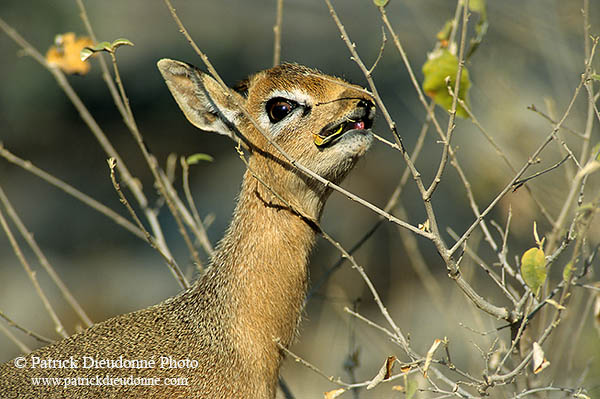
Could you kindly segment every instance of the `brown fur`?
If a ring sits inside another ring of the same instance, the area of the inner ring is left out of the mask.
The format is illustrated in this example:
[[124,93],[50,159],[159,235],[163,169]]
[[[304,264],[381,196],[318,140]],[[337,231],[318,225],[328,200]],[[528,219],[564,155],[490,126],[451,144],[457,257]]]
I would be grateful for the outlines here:
[[[318,220],[329,192],[320,184],[296,171],[238,111],[214,80],[191,67],[175,61],[162,60],[159,67],[177,101],[190,121],[198,127],[235,137],[236,132],[243,134],[252,153],[231,226],[221,242],[206,274],[186,291],[157,305],[101,322],[82,332],[26,355],[28,367],[19,370],[12,361],[0,366],[0,398],[274,398],[280,363],[282,356],[274,339],[289,347],[294,338],[307,285],[307,263],[315,237],[314,224],[308,223],[306,218]],[[294,114],[293,119],[274,138],[293,158],[327,178],[339,182],[369,147],[370,135],[363,132],[343,139],[329,148],[319,149],[312,143],[313,135],[329,123],[341,119],[355,108],[359,99],[369,100],[366,96],[348,86],[320,78],[318,72],[296,65],[287,65],[258,73],[245,83],[248,93],[237,97],[257,120],[264,122],[264,102],[274,90],[299,90],[315,103],[348,97],[354,98],[320,106],[313,104],[308,115]],[[89,386],[53,387],[33,386],[31,377],[88,377],[108,375],[115,377],[185,377],[189,384],[181,386]],[[142,369],[118,368],[107,369],[81,368],[83,355],[104,359],[156,359],[157,367]],[[29,368],[34,355],[43,359],[79,359],[79,368]],[[188,359],[199,361],[199,368],[161,369],[158,365],[159,356],[170,356],[176,360]],[[262,177],[270,189],[253,177],[253,173]],[[298,216],[298,209],[306,216]],[[273,191],[285,198],[284,202]]]

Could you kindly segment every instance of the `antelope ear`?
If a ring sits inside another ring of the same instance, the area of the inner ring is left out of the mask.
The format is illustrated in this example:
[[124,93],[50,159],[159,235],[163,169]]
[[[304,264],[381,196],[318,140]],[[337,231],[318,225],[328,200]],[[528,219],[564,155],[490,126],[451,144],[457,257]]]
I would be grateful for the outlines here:
[[[199,70],[195,67],[186,63],[169,59],[162,59],[156,64],[174,98],[188,120],[195,126],[202,130],[214,132],[228,136],[237,142],[236,136],[237,130],[236,125],[242,115],[235,105],[234,101],[227,95],[215,79]],[[235,96],[243,104],[245,99],[233,91],[231,95]]]

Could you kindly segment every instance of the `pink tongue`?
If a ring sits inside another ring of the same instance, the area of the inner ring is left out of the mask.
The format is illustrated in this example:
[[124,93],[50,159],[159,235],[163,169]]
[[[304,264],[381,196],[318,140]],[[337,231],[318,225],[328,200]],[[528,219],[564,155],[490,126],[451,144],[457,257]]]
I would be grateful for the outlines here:
[[352,126],[354,130],[355,129],[359,129],[361,130],[365,128],[365,126],[364,121],[357,121],[359,122],[354,122]]

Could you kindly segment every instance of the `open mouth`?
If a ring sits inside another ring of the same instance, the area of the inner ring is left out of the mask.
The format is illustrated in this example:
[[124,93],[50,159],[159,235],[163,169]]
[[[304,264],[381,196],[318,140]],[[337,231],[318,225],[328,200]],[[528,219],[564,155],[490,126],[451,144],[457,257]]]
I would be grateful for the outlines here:
[[372,117],[368,111],[361,107],[345,117],[341,120],[328,125],[323,128],[320,133],[314,135],[314,142],[317,147],[322,148],[332,145],[348,132],[353,131],[365,131],[371,128],[373,121]]

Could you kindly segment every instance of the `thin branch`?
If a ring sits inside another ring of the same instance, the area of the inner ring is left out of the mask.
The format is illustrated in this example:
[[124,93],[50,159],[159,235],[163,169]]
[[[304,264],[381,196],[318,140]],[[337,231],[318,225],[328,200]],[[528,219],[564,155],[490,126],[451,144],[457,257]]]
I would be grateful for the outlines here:
[[523,185],[529,181],[534,179],[559,167],[571,157],[572,156],[568,155],[567,156],[557,163],[552,166],[547,168],[532,175],[528,177],[518,180],[514,182],[514,187],[513,191],[515,191]]
[[454,92],[452,98],[452,104],[449,112],[450,116],[445,134],[443,138],[443,147],[442,156],[435,176],[430,186],[426,192],[425,200],[430,199],[440,182],[448,161],[449,155],[449,151],[451,140],[455,127],[455,121],[457,108],[458,104],[457,100],[462,78],[462,74],[464,67],[464,58],[467,28],[469,16],[468,5],[469,0],[463,0],[463,7],[462,24],[461,37],[458,58],[458,64],[457,73],[455,79]]
[[281,38],[283,7],[283,0],[277,0],[276,22],[273,28],[274,36],[273,61],[273,66],[279,65],[281,60]]
[[[149,151],[138,128],[123,84],[120,75],[116,59],[114,52],[110,52],[116,82],[120,92],[128,116],[127,125],[143,155],[153,175],[154,179],[161,194],[164,198],[170,211],[176,222],[180,234],[183,238],[194,262],[199,265],[202,265],[197,251],[193,244],[181,219],[180,213],[175,205],[167,187],[167,183],[161,178],[159,169],[156,159]],[[169,255],[169,258],[174,258]]]
[[453,254],[461,247],[464,242],[483,219],[511,189],[516,181],[518,181],[528,168],[532,165],[539,155],[554,138],[555,137],[555,133],[562,125],[568,116],[583,85],[583,76],[575,90],[574,93],[562,117],[551,132],[530,157],[529,159],[519,171],[481,214],[471,225],[460,238],[449,250],[449,254]]
[[0,322],[0,331],[4,334],[19,348],[22,353],[30,353],[31,349],[21,341],[8,329],[2,324]]
[[[549,236],[547,246],[548,252],[553,252],[561,234],[567,219],[569,212],[574,204],[574,200],[576,195],[579,190],[579,185],[581,182],[581,178],[576,178],[581,175],[578,173],[571,185],[564,203],[552,231]],[[598,40],[595,40],[591,49],[589,57],[585,61],[585,71],[581,78],[580,84],[578,85],[578,89],[580,89],[582,85],[586,85],[586,90],[589,82],[591,71],[591,64],[598,44]],[[589,138],[591,134],[591,126],[588,125],[585,133],[584,134],[588,139],[584,139],[584,143],[580,160],[580,164],[585,165],[587,162],[589,144]],[[588,95],[588,102],[591,100],[590,96]],[[563,118],[563,121],[566,117],[566,114]],[[591,92],[588,89],[588,94]],[[556,127],[554,130],[558,130]]]
[[[180,161],[183,171],[182,176],[184,192],[188,203],[188,206],[192,213],[195,224],[191,223],[198,229],[196,236],[206,253],[211,257],[214,253],[214,249],[207,235],[206,228],[199,214],[189,186],[189,166],[183,157],[181,157]],[[188,225],[190,225],[188,218],[183,211],[186,208],[179,206],[184,216],[184,220],[188,221]]]
[[164,253],[160,249],[156,243],[153,236],[144,228],[143,224],[127,200],[122,191],[119,184],[116,179],[114,170],[116,166],[116,159],[109,159],[108,163],[110,170],[110,176],[113,186],[118,194],[121,202],[126,208],[140,229],[144,232],[147,242],[163,257],[172,273],[182,288],[186,289],[189,288],[189,283],[174,260]]
[[[401,195],[410,175],[410,170],[406,168],[397,186],[384,207],[384,212],[391,212],[397,205]],[[316,293],[329,278],[333,272],[341,266],[345,260],[344,256],[340,258],[336,263],[324,272],[320,280],[312,286],[305,299],[305,304]],[[426,136],[430,126],[430,122],[428,118],[423,125],[420,132],[411,157],[416,162],[420,155],[423,147]],[[381,216],[378,221],[353,245],[349,251],[350,254],[355,253],[379,228],[383,223],[384,220]],[[432,101],[431,107],[435,106]]]
[[325,188],[329,188],[342,194],[348,198],[362,205],[383,217],[389,221],[397,224],[417,234],[430,239],[432,238],[432,234],[421,230],[419,228],[397,218],[387,212],[319,175],[298,162],[294,159],[278,144],[274,141],[270,135],[266,133],[262,127],[242,104],[232,95],[230,90],[219,75],[206,55],[199,48],[195,43],[183,25],[171,4],[170,0],[164,0],[181,32],[186,38],[192,47],[201,58],[209,72],[221,87],[225,95],[231,99],[244,115],[267,141],[272,146],[282,155],[289,164],[301,172],[321,183]]
[[31,268],[12,232],[3,214],[2,210],[0,210],[0,223],[7,236],[15,254],[18,258],[32,283],[36,292],[54,323],[56,328],[56,332],[65,338],[69,335],[66,331],[63,325],[42,289],[37,279],[36,274]]
[[33,234],[29,232],[16,212],[1,186],[0,187],[0,201],[4,206],[9,216],[21,234],[35,254],[39,262],[49,275],[60,291],[64,298],[74,310],[86,327],[90,327],[93,323],[89,317],[56,272],[44,254],[34,238]]
[[51,339],[43,336],[23,327],[16,323],[7,316],[0,310],[0,317],[6,321],[8,325],[19,330],[29,336],[44,344],[52,344],[54,341]]
[[358,313],[354,311],[347,307],[344,307],[344,311],[364,322],[368,325],[386,334],[391,339],[395,342],[397,342],[397,336],[393,333],[384,327],[370,320]]
[[[563,150],[568,154],[568,158],[571,158],[579,170],[582,168],[580,163],[577,159],[577,158],[572,151],[558,133],[559,133],[560,130],[554,130],[555,135],[555,139],[556,139]],[[535,107],[536,106],[532,105],[528,107],[526,108],[534,111]]]
[[382,27],[382,43],[377,57],[372,66],[368,71],[368,76],[372,75],[373,72],[381,59],[382,58],[385,47],[387,40],[387,38],[385,32],[385,28]]
[[[467,245],[466,244],[465,249],[466,253],[472,258],[474,262],[480,266],[492,280],[500,289],[507,298],[516,306],[517,304],[517,300],[515,297],[516,292],[509,286],[499,278],[492,268],[488,266],[478,254]],[[458,236],[454,230],[448,227],[447,233],[454,239],[458,239]]]
[[[480,123],[467,104],[462,99],[458,98],[459,103],[461,106],[467,113],[471,122],[475,125],[494,149],[496,153],[505,163],[513,174],[517,173],[516,169],[503,151],[493,138]],[[533,193],[532,189],[528,186],[525,186],[525,188],[540,211],[552,226],[554,224],[554,220],[546,208]],[[450,156],[453,156],[452,152]]]
[[342,255],[350,261],[354,269],[357,270],[367,285],[381,313],[394,331],[397,337],[399,343],[408,355],[412,357],[412,352],[404,335],[389,314],[378,293],[374,286],[362,267],[355,260],[341,245],[325,232],[321,230],[321,235],[342,253]]
[[[102,76],[107,86],[115,104],[122,116],[125,122],[127,119],[127,112],[119,95],[118,90],[111,75],[110,74],[108,66],[102,54],[100,57],[97,57],[99,61],[102,72]],[[87,12],[82,0],[75,0],[80,11],[80,16],[89,35],[94,43],[98,43],[98,41],[89,19]]]
[[0,156],[4,158],[8,161],[16,165],[38,177],[75,198],[91,208],[101,213],[139,238],[144,239],[144,235],[142,231],[128,220],[93,198],[83,193],[67,183],[51,175],[43,170],[38,168],[29,161],[23,159],[15,155],[5,148],[0,144]]
[[123,161],[85,105],[77,94],[73,89],[63,72],[58,68],[50,66],[40,52],[38,51],[21,36],[16,31],[0,18],[0,28],[6,33],[31,56],[42,66],[52,74],[60,88],[62,89],[78,112],[80,116],[108,156],[115,159],[121,176],[126,185],[131,191],[142,209],[151,227],[155,237],[154,238],[161,250],[171,257],[170,251],[167,246],[156,214],[148,206],[148,201],[144,194],[138,181],[133,177]]

